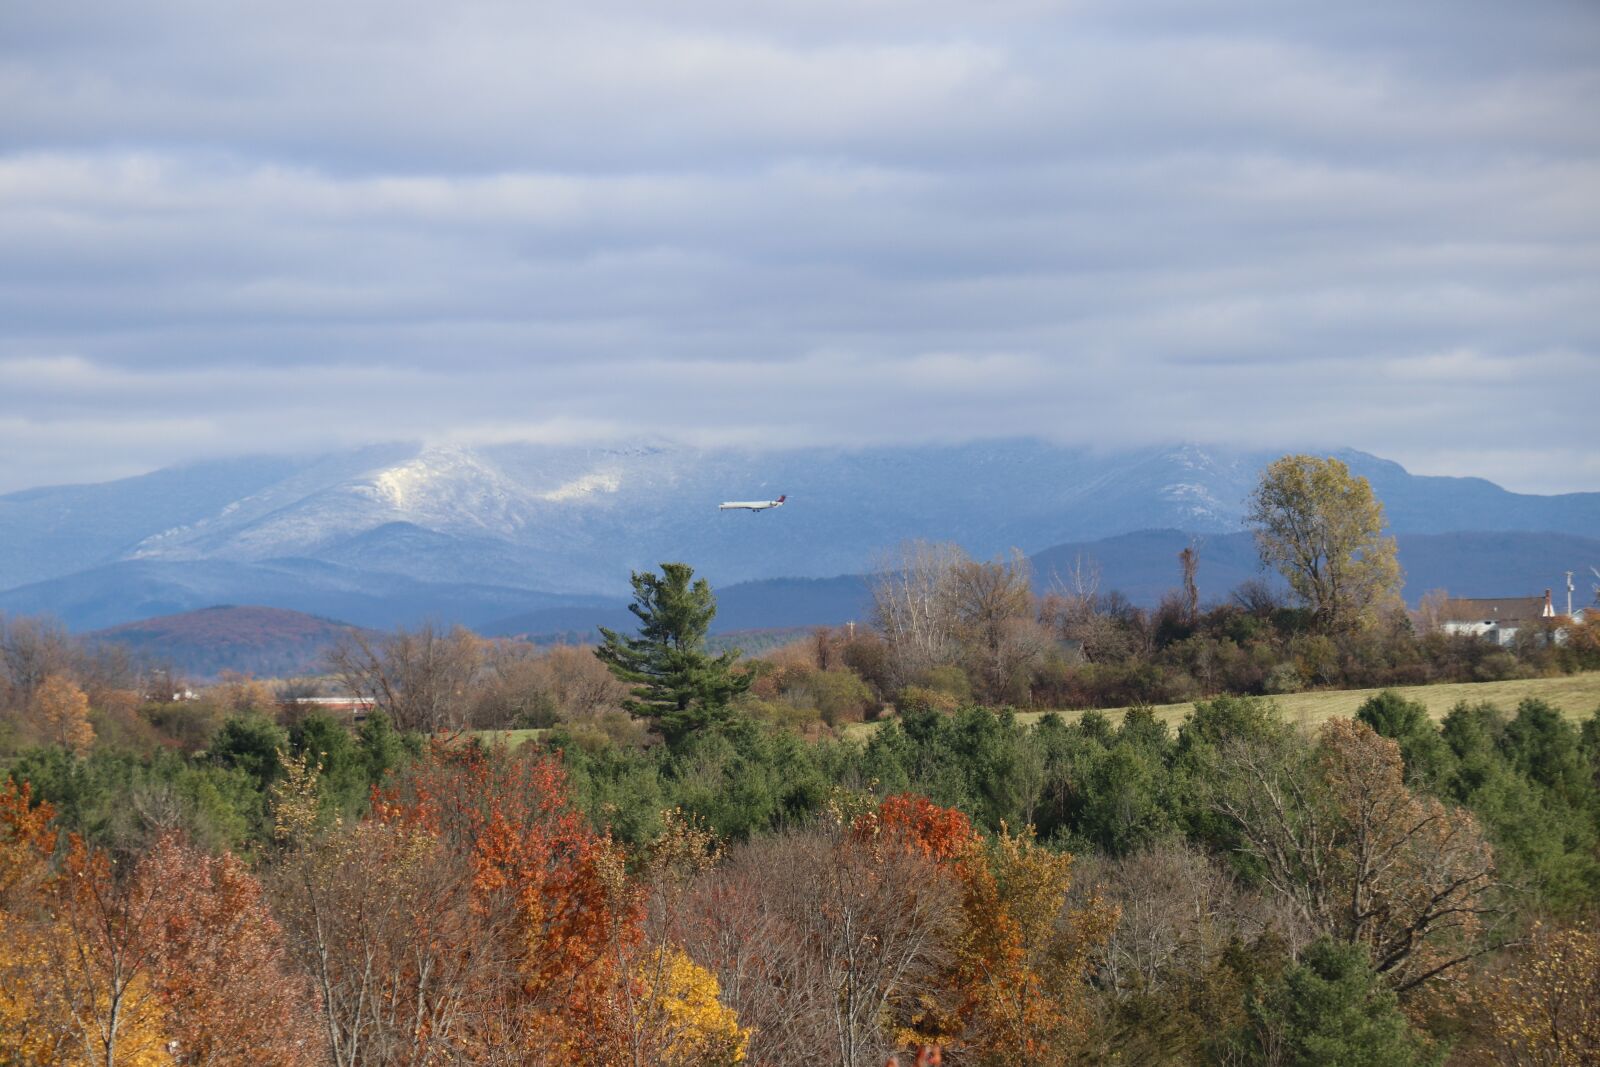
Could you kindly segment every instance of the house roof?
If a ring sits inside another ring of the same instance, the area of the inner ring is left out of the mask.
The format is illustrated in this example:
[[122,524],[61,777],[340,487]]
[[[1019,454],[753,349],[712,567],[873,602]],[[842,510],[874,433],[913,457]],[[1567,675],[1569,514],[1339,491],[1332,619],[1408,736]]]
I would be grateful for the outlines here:
[[1498,624],[1536,621],[1545,616],[1546,596],[1490,598],[1464,598],[1447,600],[1441,609],[1440,622],[1473,623],[1486,622]]

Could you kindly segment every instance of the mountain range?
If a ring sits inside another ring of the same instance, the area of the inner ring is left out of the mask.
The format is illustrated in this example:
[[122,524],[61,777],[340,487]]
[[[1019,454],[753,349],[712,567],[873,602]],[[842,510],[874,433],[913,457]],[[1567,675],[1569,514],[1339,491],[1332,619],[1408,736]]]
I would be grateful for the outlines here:
[[[955,541],[980,558],[1016,547],[1033,556],[1042,580],[1073,556],[1088,554],[1100,562],[1103,588],[1120,587],[1137,601],[1151,601],[1174,582],[1173,545],[1198,540],[1216,593],[1257,572],[1242,525],[1246,502],[1262,467],[1280,454],[1185,445],[1127,450],[1073,449],[1031,439],[947,445],[769,450],[701,449],[654,442],[602,448],[509,444],[480,447],[387,444],[322,455],[214,460],[99,485],[44,487],[0,496],[0,612],[54,614],[76,630],[91,630],[222,603],[294,609],[377,629],[428,618],[506,632],[565,632],[622,609],[631,572],[682,559],[714,582],[729,629],[825,622],[860,599],[861,575],[897,543],[914,538]],[[1600,529],[1600,492],[1539,496],[1512,493],[1481,479],[1419,476],[1365,452],[1334,453],[1372,483],[1400,540],[1410,599],[1435,586],[1470,595],[1520,594],[1560,585],[1562,571],[1600,563],[1591,535]],[[765,513],[718,512],[720,500],[773,498],[788,495],[786,507]]]

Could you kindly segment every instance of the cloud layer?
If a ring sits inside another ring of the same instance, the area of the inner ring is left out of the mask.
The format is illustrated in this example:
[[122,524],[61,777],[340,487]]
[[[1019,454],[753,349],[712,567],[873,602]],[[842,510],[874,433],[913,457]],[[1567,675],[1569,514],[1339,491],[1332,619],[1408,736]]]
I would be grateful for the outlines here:
[[1351,5],[1222,4],[1201,17],[1186,3],[723,2],[566,4],[155,0],[146,4],[7,5],[0,17],[0,489],[116,476],[187,458],[409,438],[566,440],[650,434],[741,443],[896,441],[1025,433],[1115,445],[1184,438],[1268,446],[1354,445],[1435,473],[1478,473],[1532,491],[1600,488],[1595,432],[1600,373],[1600,10],[1590,3]]

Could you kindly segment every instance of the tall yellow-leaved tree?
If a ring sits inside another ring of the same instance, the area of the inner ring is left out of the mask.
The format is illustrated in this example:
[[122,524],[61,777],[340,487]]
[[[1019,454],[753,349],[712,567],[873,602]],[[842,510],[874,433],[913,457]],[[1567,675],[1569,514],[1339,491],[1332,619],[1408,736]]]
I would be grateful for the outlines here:
[[1384,510],[1365,478],[1352,474],[1342,460],[1290,454],[1267,466],[1250,500],[1248,514],[1262,562],[1277,568],[1313,613],[1317,625],[1325,631],[1349,630],[1371,621],[1385,605],[1396,604],[1400,574],[1395,539],[1385,534]]
[[64,675],[54,674],[45,679],[34,695],[34,707],[37,718],[52,742],[81,755],[93,744],[95,733],[88,716],[89,704],[86,694],[72,679]]

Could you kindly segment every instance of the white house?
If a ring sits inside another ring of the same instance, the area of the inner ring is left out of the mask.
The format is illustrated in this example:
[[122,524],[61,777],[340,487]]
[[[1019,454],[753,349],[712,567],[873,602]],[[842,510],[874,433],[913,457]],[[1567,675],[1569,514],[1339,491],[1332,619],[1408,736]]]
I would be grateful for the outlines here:
[[1440,610],[1439,625],[1443,632],[1455,635],[1483,636],[1502,646],[1510,644],[1520,628],[1540,620],[1557,618],[1549,589],[1540,597],[1480,598],[1476,599],[1460,598],[1447,600]]

